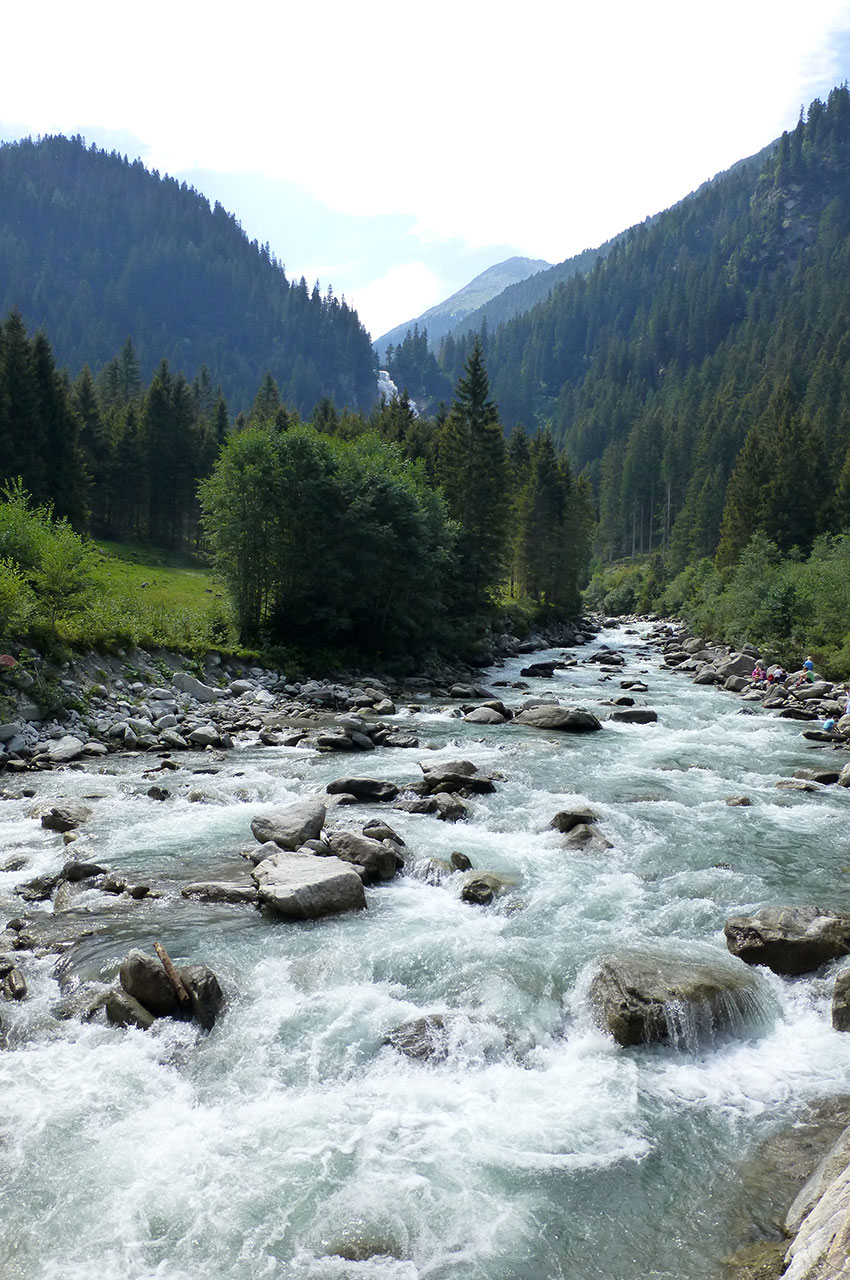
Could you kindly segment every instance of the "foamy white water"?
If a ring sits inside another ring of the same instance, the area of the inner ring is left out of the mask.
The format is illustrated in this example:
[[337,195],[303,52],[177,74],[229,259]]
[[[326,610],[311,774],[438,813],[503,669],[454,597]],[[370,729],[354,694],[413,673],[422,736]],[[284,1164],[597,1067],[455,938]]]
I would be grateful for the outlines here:
[[[494,795],[474,798],[470,821],[454,826],[376,805],[332,811],[332,820],[347,824],[380,814],[404,836],[416,863],[461,849],[477,867],[509,874],[515,890],[487,909],[461,903],[454,883],[435,887],[413,874],[368,890],[368,912],[304,924],[271,920],[244,908],[196,905],[179,898],[181,883],[246,871],[238,849],[251,844],[250,818],[264,808],[316,792],[355,763],[294,748],[234,751],[215,774],[193,774],[208,763],[196,754],[165,780],[173,795],[164,805],[147,799],[139,761],[108,760],[88,771],[37,777],[40,799],[92,797],[90,854],[112,869],[157,883],[166,896],[148,904],[85,894],[73,916],[90,931],[61,966],[73,979],[110,984],[127,949],[162,940],[176,960],[206,962],[218,973],[230,1000],[211,1035],[164,1021],[148,1034],[56,1019],[55,957],[23,958],[32,998],[2,1008],[10,1045],[0,1056],[0,1276],[14,1280],[198,1280],[216,1277],[310,1280],[710,1280],[731,1245],[729,1222],[738,1196],[734,1163],[800,1116],[810,1101],[850,1093],[850,1038],[831,1031],[829,1007],[833,970],[794,981],[761,975],[764,1015],[732,1038],[693,1052],[658,1047],[622,1050],[591,1024],[584,995],[595,956],[623,946],[644,946],[687,957],[726,956],[722,927],[728,914],[770,903],[814,901],[848,910],[847,792],[804,795],[775,790],[775,781],[814,757],[796,725],[762,714],[743,716],[739,699],[663,672],[637,636],[608,634],[630,656],[623,678],[645,671],[659,725],[608,725],[603,733],[576,737],[516,727],[467,726],[437,707],[399,720],[423,741],[423,751],[380,751],[356,759],[354,771],[401,781],[420,776],[417,760],[463,755],[506,776]],[[0,874],[3,917],[51,911],[21,903],[14,886],[63,864],[68,851],[30,815],[33,800],[0,800],[3,859],[18,852],[30,861],[23,871]],[[452,1013],[450,1051],[444,1063],[412,1063],[383,1043],[393,1026],[426,1013]],[[548,825],[554,812],[577,803],[593,804],[614,847],[602,855],[571,851]],[[589,664],[532,683],[592,709],[621,690]],[[492,680],[517,680],[520,660],[489,674]],[[727,795],[751,795],[752,808],[729,808]]]

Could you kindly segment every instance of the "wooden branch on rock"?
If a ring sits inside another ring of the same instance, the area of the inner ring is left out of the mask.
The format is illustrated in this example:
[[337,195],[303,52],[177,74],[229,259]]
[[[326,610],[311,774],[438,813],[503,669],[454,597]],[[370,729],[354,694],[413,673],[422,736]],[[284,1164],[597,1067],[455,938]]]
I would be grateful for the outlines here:
[[190,996],[164,946],[160,942],[155,942],[154,947],[166,973],[181,1003],[185,1003],[190,1000]]

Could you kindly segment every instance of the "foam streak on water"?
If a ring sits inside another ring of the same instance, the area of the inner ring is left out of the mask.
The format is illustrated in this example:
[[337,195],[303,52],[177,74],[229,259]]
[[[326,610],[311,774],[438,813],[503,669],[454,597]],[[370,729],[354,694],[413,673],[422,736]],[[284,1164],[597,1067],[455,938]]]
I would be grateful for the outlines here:
[[[773,902],[816,902],[848,910],[847,792],[777,792],[775,781],[813,759],[796,726],[765,715],[741,716],[739,699],[666,673],[636,635],[606,635],[629,656],[624,678],[646,671],[658,725],[609,725],[602,734],[574,737],[514,727],[465,725],[439,706],[397,718],[433,750],[374,752],[357,769],[401,782],[421,776],[416,761],[464,756],[505,776],[494,795],[473,798],[470,821],[456,825],[376,807],[336,810],[332,820],[349,824],[380,813],[405,837],[416,865],[460,849],[476,867],[508,874],[515,888],[489,909],[462,904],[454,880],[436,887],[415,874],[370,890],[367,913],[301,925],[270,921],[247,909],[193,905],[178,896],[182,882],[246,873],[238,850],[251,844],[250,818],[265,808],[315,793],[352,763],[298,749],[237,749],[215,775],[191,774],[204,760],[196,755],[166,781],[173,795],[164,805],[147,799],[137,763],[111,758],[91,771],[44,775],[39,799],[92,799],[91,842],[77,848],[129,877],[151,878],[166,891],[160,901],[134,904],[89,893],[77,906],[90,932],[62,966],[75,982],[110,983],[128,947],[163,941],[175,959],[210,963],[229,993],[229,1009],[210,1036],[166,1022],[147,1034],[52,1017],[59,995],[52,957],[23,959],[32,998],[1,1010],[10,1046],[0,1054],[0,1275],[11,1280],[198,1280],[224,1276],[238,1280],[621,1280],[624,1276],[708,1280],[730,1244],[726,1223],[736,1197],[733,1163],[819,1098],[850,1093],[850,1038],[831,1031],[828,1002],[835,968],[793,982],[767,975],[734,1012],[734,1036],[713,1036],[671,1006],[672,1046],[620,1050],[591,1021],[585,996],[595,957],[626,946],[699,960],[726,956],[722,927],[728,914]],[[27,867],[0,875],[3,920],[23,913],[15,885],[63,864],[64,847],[30,815],[32,800],[0,801],[3,859],[19,853]],[[438,1063],[411,1062],[384,1043],[388,1031],[409,1018],[445,1015],[447,1056]],[[612,848],[605,853],[573,852],[547,824],[559,809],[580,804],[597,808]],[[622,691],[588,663],[534,687],[592,708]],[[752,808],[729,808],[727,795],[750,795]],[[490,676],[518,680],[519,660]],[[208,803],[189,803],[188,793],[201,787]]]

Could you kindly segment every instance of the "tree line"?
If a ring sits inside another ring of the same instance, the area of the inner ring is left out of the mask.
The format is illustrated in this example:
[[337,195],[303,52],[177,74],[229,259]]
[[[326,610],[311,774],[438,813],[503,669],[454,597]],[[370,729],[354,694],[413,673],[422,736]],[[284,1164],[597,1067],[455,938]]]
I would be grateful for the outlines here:
[[67,522],[69,528],[101,538],[149,542],[161,547],[209,553],[232,598],[243,642],[299,644],[302,648],[341,647],[386,654],[453,646],[487,623],[496,608],[516,600],[542,614],[568,616],[578,612],[595,519],[589,484],[574,477],[548,431],[530,438],[520,427],[506,440],[479,345],[474,344],[449,406],[433,419],[417,416],[405,394],[381,401],[368,416],[321,398],[306,423],[285,402],[271,372],[262,379],[249,412],[233,417],[205,367],[191,381],[163,360],[145,387],[132,340],[94,374],[87,365],[73,382],[58,371],[45,334],[29,337],[17,312],[0,325],[0,477],[6,496],[28,494],[34,508]]

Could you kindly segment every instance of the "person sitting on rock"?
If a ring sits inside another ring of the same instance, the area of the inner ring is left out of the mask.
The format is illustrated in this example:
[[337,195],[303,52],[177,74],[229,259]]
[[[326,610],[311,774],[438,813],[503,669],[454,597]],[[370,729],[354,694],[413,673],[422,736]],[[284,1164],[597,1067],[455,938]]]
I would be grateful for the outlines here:
[[759,684],[763,684],[768,676],[761,660],[757,660],[751,676],[752,681]]

